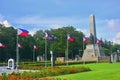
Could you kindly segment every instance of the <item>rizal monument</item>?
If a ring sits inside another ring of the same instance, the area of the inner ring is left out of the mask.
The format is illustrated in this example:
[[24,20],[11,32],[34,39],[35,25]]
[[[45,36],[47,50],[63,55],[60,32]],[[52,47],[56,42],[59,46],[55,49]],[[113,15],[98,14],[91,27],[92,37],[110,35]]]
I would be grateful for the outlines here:
[[87,61],[94,60],[98,60],[99,57],[105,57],[105,55],[102,47],[100,46],[102,45],[97,44],[97,37],[96,30],[95,21],[95,17],[92,13],[90,16],[90,33],[89,42],[86,46],[85,50],[83,52],[82,61]]

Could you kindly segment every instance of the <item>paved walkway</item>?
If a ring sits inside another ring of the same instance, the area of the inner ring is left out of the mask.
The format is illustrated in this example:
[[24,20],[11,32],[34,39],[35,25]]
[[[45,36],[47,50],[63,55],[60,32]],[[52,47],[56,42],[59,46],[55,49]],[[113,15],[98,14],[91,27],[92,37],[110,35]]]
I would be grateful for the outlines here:
[[7,69],[7,66],[0,66],[0,75],[3,73],[9,74],[13,72],[13,71],[17,71],[15,70],[11,70]]
[[0,76],[2,73],[11,74],[13,72],[19,72],[17,71],[22,72],[27,71],[27,72],[31,71],[29,72],[37,72],[41,70],[13,70],[7,69],[7,66],[0,66]]

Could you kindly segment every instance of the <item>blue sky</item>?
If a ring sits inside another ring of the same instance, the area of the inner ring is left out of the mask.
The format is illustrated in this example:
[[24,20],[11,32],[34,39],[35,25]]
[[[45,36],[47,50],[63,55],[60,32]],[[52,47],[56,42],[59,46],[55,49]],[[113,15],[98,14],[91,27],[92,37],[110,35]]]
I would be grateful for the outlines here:
[[73,26],[78,30],[80,30],[84,32],[86,36],[89,36],[89,18],[90,14],[94,14],[95,16],[96,21],[97,37],[100,38],[101,38],[114,41],[114,43],[120,43],[120,27],[119,29],[120,23],[120,0],[0,0],[0,22],[5,22],[3,23],[7,25],[11,25],[15,28],[19,28],[20,27],[28,30],[32,35],[36,30],[40,30],[40,29],[44,30],[53,28],[54,29],[69,25]]

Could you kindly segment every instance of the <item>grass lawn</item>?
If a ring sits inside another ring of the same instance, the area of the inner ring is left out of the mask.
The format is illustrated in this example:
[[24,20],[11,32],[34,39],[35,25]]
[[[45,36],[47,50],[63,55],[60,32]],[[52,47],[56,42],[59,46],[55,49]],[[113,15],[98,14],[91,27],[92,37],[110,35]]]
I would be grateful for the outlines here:
[[92,64],[87,64],[73,65],[76,66],[86,66],[90,68],[91,70],[92,68],[92,71],[80,73],[66,75],[56,76],[57,77],[62,78],[66,78],[72,80],[120,80],[120,63],[96,63]]

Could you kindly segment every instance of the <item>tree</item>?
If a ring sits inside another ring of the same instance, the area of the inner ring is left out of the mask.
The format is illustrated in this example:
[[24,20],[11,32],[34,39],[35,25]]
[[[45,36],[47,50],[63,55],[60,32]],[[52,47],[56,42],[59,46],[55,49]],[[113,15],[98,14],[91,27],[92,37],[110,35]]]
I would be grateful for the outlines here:
[[0,55],[1,53],[0,59],[1,61],[5,61],[9,59],[7,58],[15,58],[15,44],[16,38],[15,40],[16,34],[16,32],[14,28],[12,27],[5,27],[2,25],[0,25],[0,42],[4,43],[6,46],[3,51],[3,49],[1,49],[0,53],[1,51]]
[[[44,30],[46,31],[40,30],[36,31],[36,33],[32,36],[31,37],[30,33],[28,37],[19,37],[19,42],[23,47],[23,48],[19,50],[20,60],[21,61],[32,61],[33,50],[33,46],[35,45],[39,46],[39,48],[36,52],[36,56],[41,55],[39,56],[43,56],[44,53],[45,55],[45,32],[49,32],[52,36],[52,38],[46,42],[48,42],[48,47],[47,45],[48,51],[47,49],[48,59],[50,59],[50,50],[52,50],[54,54],[54,56],[58,57],[63,56],[63,57],[65,56],[65,52],[67,48],[67,34],[71,34],[75,39],[75,41],[73,42],[69,42],[69,58],[74,59],[75,55],[78,55],[80,51],[83,51],[83,38],[84,34],[80,31],[78,31],[72,26],[67,26],[65,27],[64,27],[56,29]],[[0,61],[6,61],[10,58],[12,58],[16,60],[16,44],[17,30],[12,27],[5,27],[5,26],[0,24],[0,42],[5,44],[7,46],[3,49],[4,48],[0,48]],[[104,50],[106,55],[111,55],[109,54],[110,52],[110,48],[112,51],[113,52],[117,50],[120,50],[120,45],[117,44],[113,45],[108,45],[108,41],[106,40],[104,41],[103,42],[102,46]]]

